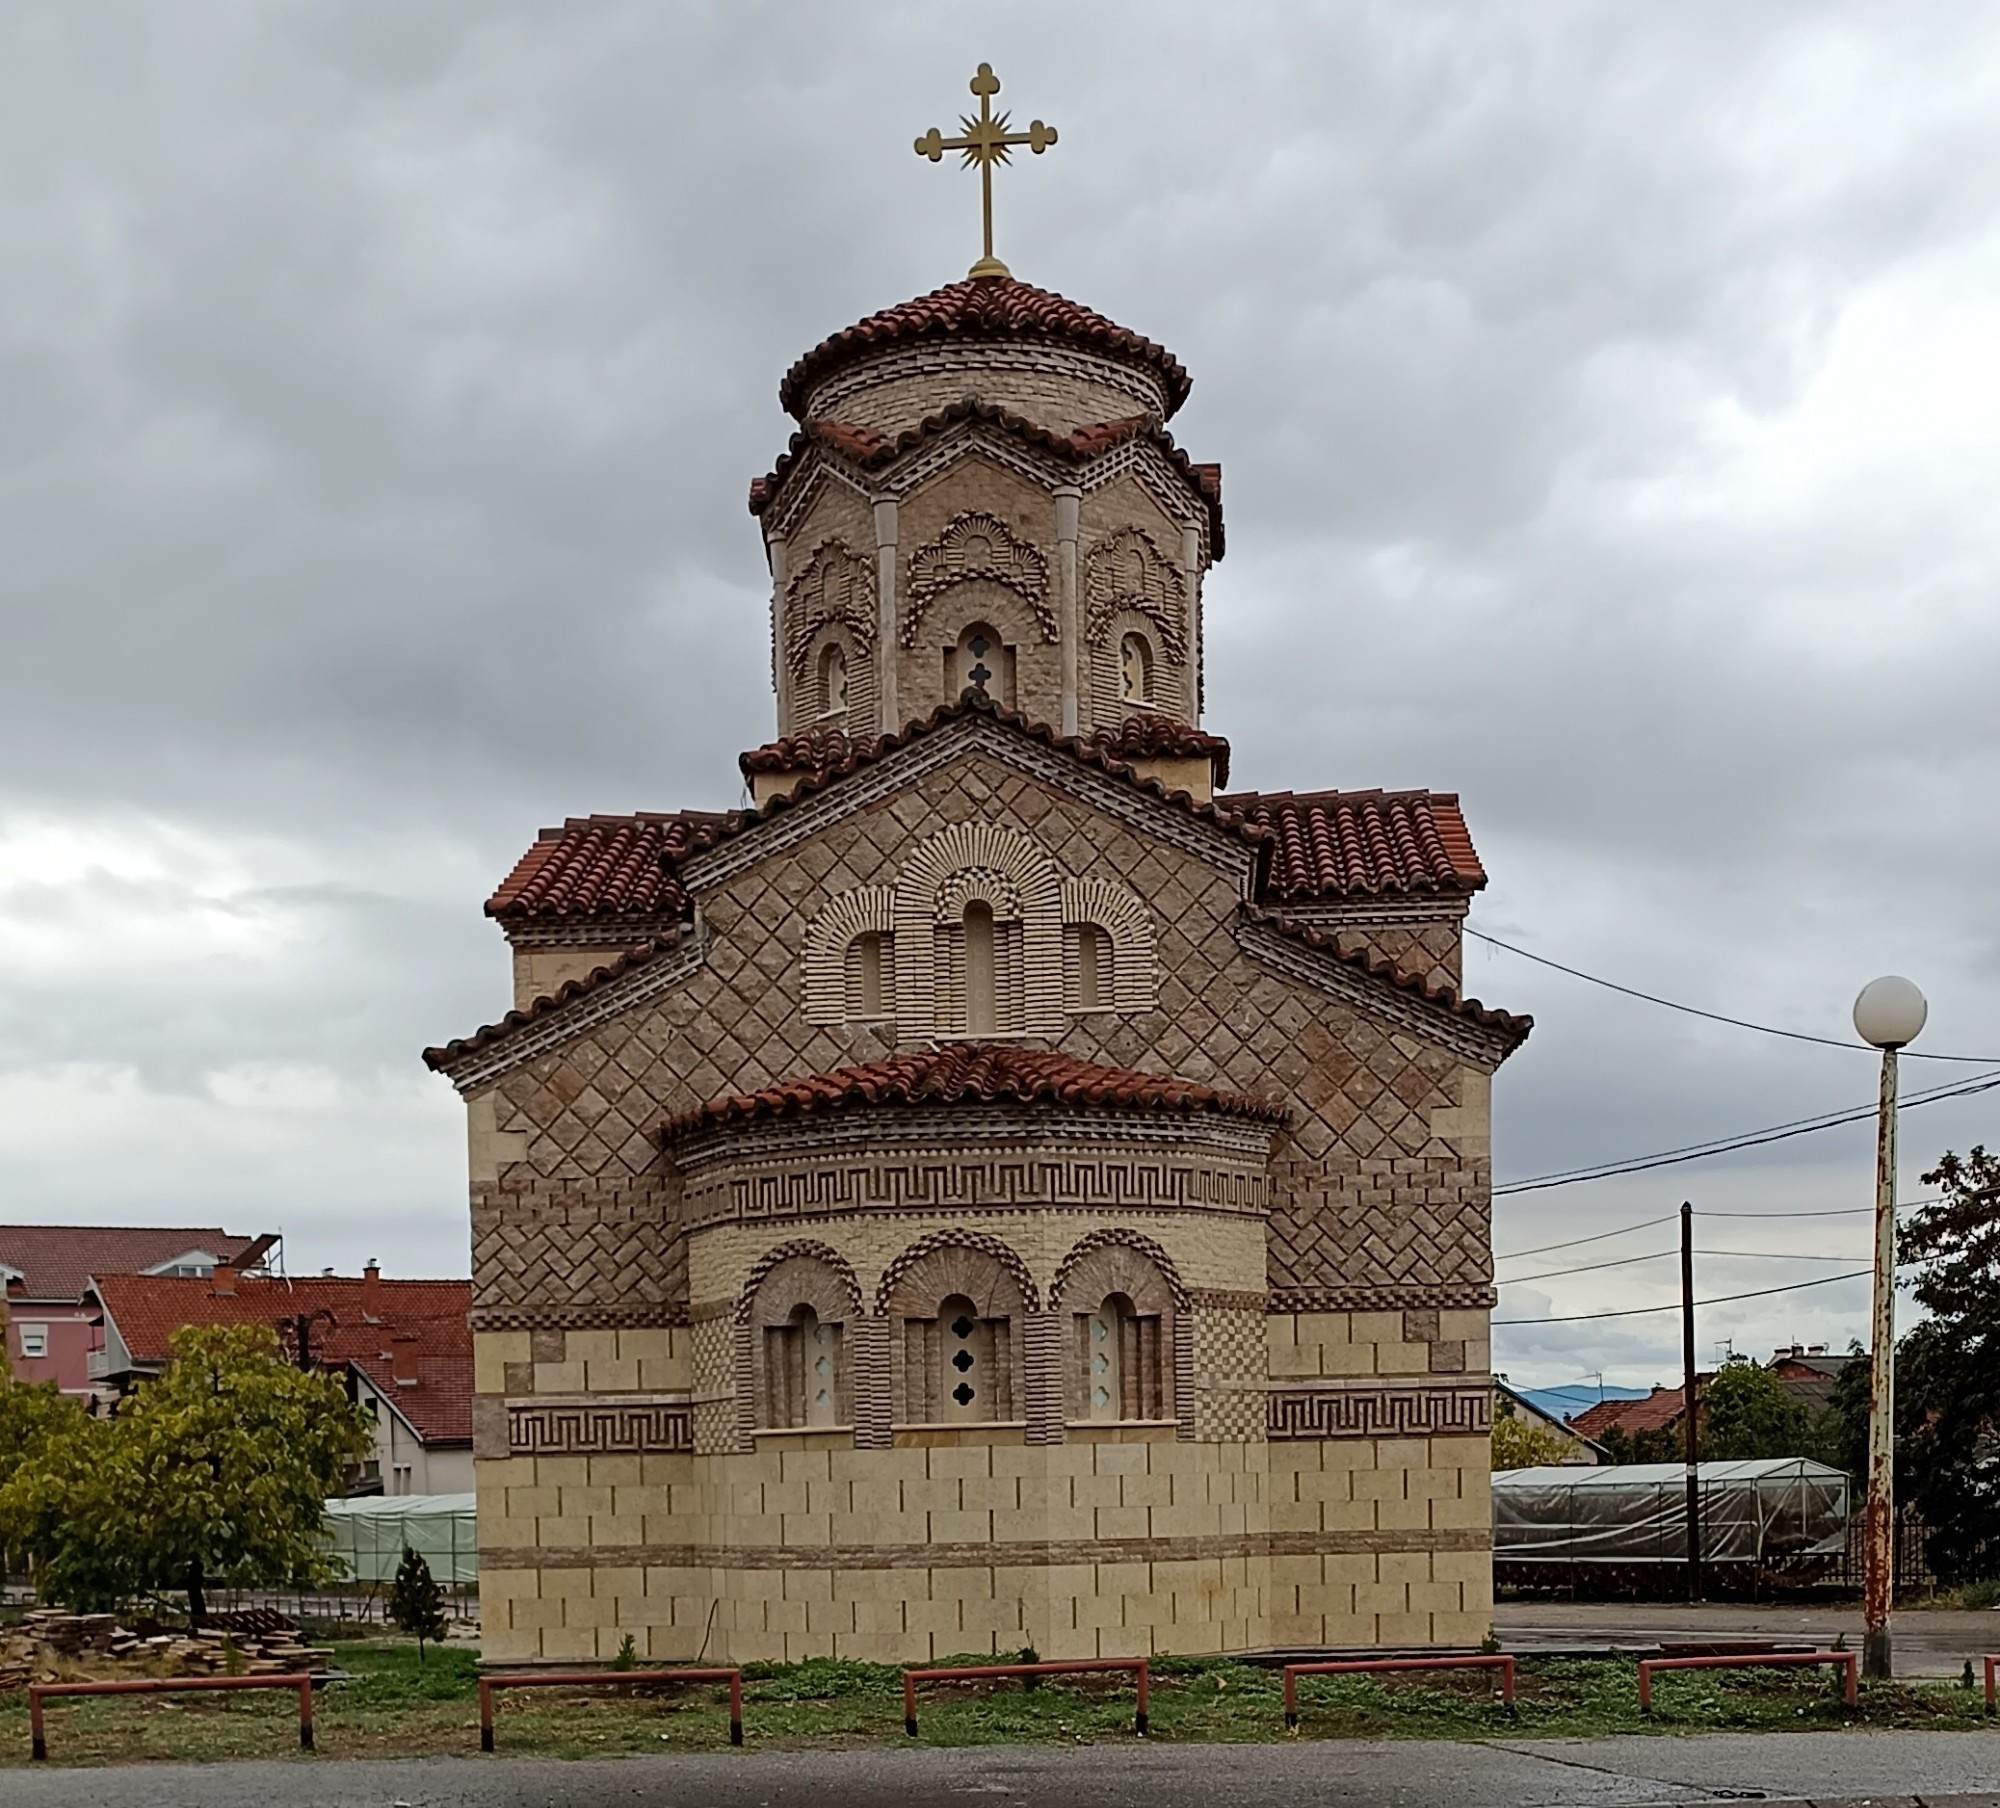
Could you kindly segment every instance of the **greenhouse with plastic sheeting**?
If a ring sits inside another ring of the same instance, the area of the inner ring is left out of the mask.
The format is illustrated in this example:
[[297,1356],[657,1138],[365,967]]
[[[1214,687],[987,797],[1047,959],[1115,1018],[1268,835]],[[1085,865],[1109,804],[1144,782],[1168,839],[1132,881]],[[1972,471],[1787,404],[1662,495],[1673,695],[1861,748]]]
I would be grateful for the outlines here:
[[[1686,1563],[1688,1553],[1686,1468],[1676,1463],[1595,1467],[1549,1466],[1498,1472],[1492,1478],[1495,1579],[1529,1584],[1554,1580],[1557,1574]],[[1847,1548],[1851,1482],[1846,1473],[1807,1458],[1700,1463],[1697,1470],[1701,1562],[1706,1569],[1809,1579],[1837,1562]]]
[[332,1554],[345,1564],[348,1578],[363,1584],[392,1582],[406,1547],[422,1554],[435,1580],[448,1587],[478,1582],[475,1495],[463,1494],[360,1497],[327,1501],[326,1516]]

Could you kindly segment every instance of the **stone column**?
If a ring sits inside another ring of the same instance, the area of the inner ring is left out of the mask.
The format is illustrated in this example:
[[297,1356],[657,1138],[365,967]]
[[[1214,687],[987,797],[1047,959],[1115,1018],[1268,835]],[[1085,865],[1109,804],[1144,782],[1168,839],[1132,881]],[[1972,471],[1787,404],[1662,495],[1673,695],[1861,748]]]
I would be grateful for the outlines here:
[[768,537],[767,548],[772,578],[771,630],[773,683],[777,701],[777,732],[781,736],[789,732],[793,723],[793,688],[791,668],[785,645],[788,624],[784,620],[785,592],[789,577],[788,540],[782,535]]
[[1182,556],[1187,605],[1186,627],[1189,650],[1187,677],[1187,712],[1185,720],[1191,725],[1199,726],[1201,706],[1201,674],[1203,654],[1200,589],[1202,577],[1199,529],[1187,525],[1182,532]]
[[901,726],[897,693],[898,636],[897,631],[897,554],[900,510],[894,497],[875,501],[874,514],[877,543],[878,626],[877,659],[880,733],[892,734]]
[[1054,493],[1057,554],[1058,609],[1061,638],[1061,732],[1068,736],[1079,733],[1079,641],[1077,548],[1081,492],[1075,485],[1058,486]]

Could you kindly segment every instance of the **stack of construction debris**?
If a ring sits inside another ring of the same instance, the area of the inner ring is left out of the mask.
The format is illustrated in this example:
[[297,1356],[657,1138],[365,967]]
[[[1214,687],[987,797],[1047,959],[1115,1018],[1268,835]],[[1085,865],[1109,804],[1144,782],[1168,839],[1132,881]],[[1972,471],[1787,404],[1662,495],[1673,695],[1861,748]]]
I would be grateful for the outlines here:
[[331,1668],[332,1650],[303,1644],[297,1624],[274,1612],[221,1618],[253,1620],[255,1625],[206,1624],[191,1631],[142,1636],[118,1625],[113,1615],[74,1615],[40,1609],[26,1614],[18,1630],[0,1639],[0,1689],[27,1682],[29,1669],[43,1670],[60,1659],[68,1669],[83,1666],[112,1678],[127,1664],[148,1675],[265,1675],[323,1671]]

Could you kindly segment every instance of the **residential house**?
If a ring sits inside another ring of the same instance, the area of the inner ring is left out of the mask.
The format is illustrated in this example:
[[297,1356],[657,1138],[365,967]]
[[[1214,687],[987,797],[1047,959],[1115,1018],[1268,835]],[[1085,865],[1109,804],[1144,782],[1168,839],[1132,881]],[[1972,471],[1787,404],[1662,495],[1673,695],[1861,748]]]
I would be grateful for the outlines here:
[[93,1274],[122,1274],[206,1278],[223,1262],[245,1271],[256,1269],[279,1240],[273,1235],[247,1237],[212,1228],[0,1225],[0,1281],[5,1287],[6,1354],[14,1379],[33,1384],[53,1382],[65,1393],[82,1397],[93,1392],[88,1357],[96,1342],[92,1324],[96,1310],[84,1300]]
[[472,1351],[468,1325],[469,1281],[385,1280],[372,1262],[360,1277],[243,1275],[221,1264],[206,1278],[100,1274],[89,1286],[100,1337],[93,1370],[109,1391],[124,1392],[165,1368],[172,1333],[187,1325],[269,1325],[293,1361],[342,1375],[350,1394],[376,1422],[376,1452],[351,1491],[407,1494],[472,1492]]
[[1568,1449],[1560,1461],[1567,1465],[1593,1465],[1609,1461],[1608,1455],[1602,1446],[1577,1430],[1574,1424],[1549,1412],[1536,1400],[1534,1391],[1513,1387],[1504,1375],[1495,1375],[1496,1415],[1507,1411],[1527,1425],[1550,1432],[1563,1440]]
[[[1615,1433],[1632,1440],[1648,1432],[1678,1433],[1684,1419],[1684,1389],[1655,1386],[1642,1398],[1630,1400],[1607,1400],[1576,1415],[1568,1423],[1573,1433],[1602,1444]],[[1698,1394],[1702,1384],[1713,1377],[1699,1374],[1696,1379]]]
[[1866,1354],[1861,1352],[1830,1353],[1824,1344],[1806,1346],[1794,1343],[1776,1349],[1769,1366],[1788,1395],[1815,1413],[1827,1410],[1832,1406],[1835,1387],[1842,1370],[1857,1360],[1866,1363]]

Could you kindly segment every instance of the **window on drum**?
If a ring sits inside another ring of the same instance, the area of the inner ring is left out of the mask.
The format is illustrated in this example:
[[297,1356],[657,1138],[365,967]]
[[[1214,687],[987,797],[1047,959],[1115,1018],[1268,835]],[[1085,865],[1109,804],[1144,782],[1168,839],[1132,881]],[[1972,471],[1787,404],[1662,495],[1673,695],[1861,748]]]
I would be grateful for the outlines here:
[[1150,701],[1153,688],[1152,677],[1152,656],[1144,637],[1136,633],[1127,633],[1121,644],[1120,682],[1122,702],[1143,706]]
[[819,660],[819,714],[824,717],[844,714],[848,707],[848,669],[845,651],[838,643],[827,645]]
[[949,698],[954,699],[968,689],[981,690],[1004,707],[1013,707],[1015,648],[1004,643],[996,630],[986,623],[972,623],[965,628],[946,657]]

